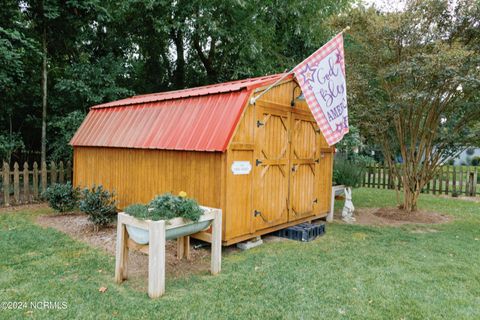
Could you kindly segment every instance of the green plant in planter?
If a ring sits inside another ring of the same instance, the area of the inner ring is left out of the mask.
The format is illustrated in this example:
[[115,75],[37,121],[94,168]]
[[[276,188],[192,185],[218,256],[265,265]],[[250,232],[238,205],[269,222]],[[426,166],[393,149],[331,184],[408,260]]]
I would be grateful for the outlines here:
[[147,206],[143,204],[134,204],[127,206],[124,210],[124,212],[130,215],[139,219],[146,220],[151,218],[149,216],[150,214]]
[[42,193],[42,197],[47,200],[50,207],[59,212],[63,212],[70,211],[76,207],[79,197],[79,188],[74,188],[70,182],[65,183],[67,184],[60,184],[56,183],[50,186]]
[[173,218],[179,217],[196,222],[202,216],[203,212],[195,200],[186,197],[186,193],[181,192],[179,196],[176,196],[170,193],[166,193],[155,197],[147,206],[142,204],[134,204],[125,208],[126,213],[138,219],[155,221],[162,220],[169,220]]
[[186,193],[182,191],[178,197],[170,193],[165,193],[165,194],[156,196],[149,204],[149,206],[152,210],[151,211],[153,220],[160,220],[164,219],[166,220],[174,218],[179,217],[196,222],[202,216],[203,212],[196,201],[192,199],[186,197]]
[[80,210],[85,213],[89,216],[89,220],[94,223],[96,231],[101,226],[105,226],[113,222],[116,216],[116,206],[117,202],[114,198],[114,193],[104,189],[102,185],[97,186],[99,187],[94,186],[90,189],[84,189],[82,192],[82,198],[80,201]]

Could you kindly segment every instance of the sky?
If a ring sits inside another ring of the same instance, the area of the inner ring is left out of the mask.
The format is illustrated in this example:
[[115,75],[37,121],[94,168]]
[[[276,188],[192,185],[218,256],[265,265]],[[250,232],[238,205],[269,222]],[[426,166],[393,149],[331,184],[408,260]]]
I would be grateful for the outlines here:
[[372,5],[373,4],[376,8],[381,10],[390,12],[395,11],[400,11],[404,9],[405,7],[406,1],[404,0],[363,0],[364,3],[368,6]]

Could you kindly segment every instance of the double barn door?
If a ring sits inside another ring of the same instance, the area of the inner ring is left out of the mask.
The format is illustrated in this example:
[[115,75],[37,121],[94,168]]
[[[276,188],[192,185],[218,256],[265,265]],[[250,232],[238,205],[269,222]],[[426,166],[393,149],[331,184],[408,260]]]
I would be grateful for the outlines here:
[[321,148],[322,138],[317,125],[309,112],[283,107],[270,107],[266,105],[256,105],[255,159],[254,174],[254,229],[259,230],[284,223],[319,214],[323,208],[328,208],[327,198],[322,197],[326,184],[321,181],[321,174],[331,170],[331,148]]

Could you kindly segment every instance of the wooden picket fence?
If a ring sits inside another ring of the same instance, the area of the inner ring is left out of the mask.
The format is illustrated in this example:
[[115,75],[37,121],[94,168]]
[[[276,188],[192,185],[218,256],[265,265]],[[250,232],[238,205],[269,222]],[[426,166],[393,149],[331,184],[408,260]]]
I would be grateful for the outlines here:
[[2,195],[0,199],[0,205],[5,206],[32,203],[39,201],[42,193],[49,186],[55,183],[65,183],[72,180],[72,166],[70,160],[65,165],[61,160],[58,164],[52,161],[48,165],[44,162],[40,168],[35,161],[31,167],[25,162],[22,169],[16,161],[11,169],[9,164],[4,162],[0,172],[0,194]]
[[[442,194],[456,196],[475,196],[480,194],[480,185],[478,182],[478,174],[479,168],[472,166],[456,166],[444,165],[439,170],[433,179],[422,189],[422,193]],[[373,165],[368,166],[364,177],[363,184],[364,187],[389,189],[393,189],[396,184],[399,189],[402,189],[402,181],[395,179],[389,175],[389,169],[386,164],[378,163]]]

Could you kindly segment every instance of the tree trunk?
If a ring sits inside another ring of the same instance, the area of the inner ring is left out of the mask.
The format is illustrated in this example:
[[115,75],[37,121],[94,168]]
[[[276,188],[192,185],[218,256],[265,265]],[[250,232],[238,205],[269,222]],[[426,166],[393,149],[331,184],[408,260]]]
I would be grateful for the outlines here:
[[41,81],[42,89],[42,122],[41,143],[41,163],[44,163],[46,160],[46,143],[47,109],[47,49],[46,28],[45,23],[43,27],[42,44],[43,53],[42,70],[42,77]]
[[414,176],[409,176],[408,174],[404,174],[402,178],[403,180],[403,196],[404,194],[403,203],[400,207],[407,212],[413,212],[417,210],[417,204],[421,189],[422,189],[425,183],[421,181],[417,181]]
[[180,89],[184,88],[185,84],[185,68],[184,45],[184,39],[182,30],[178,29],[171,32],[174,43],[176,48],[177,58],[176,62],[176,66],[173,77],[174,81],[175,88]]

